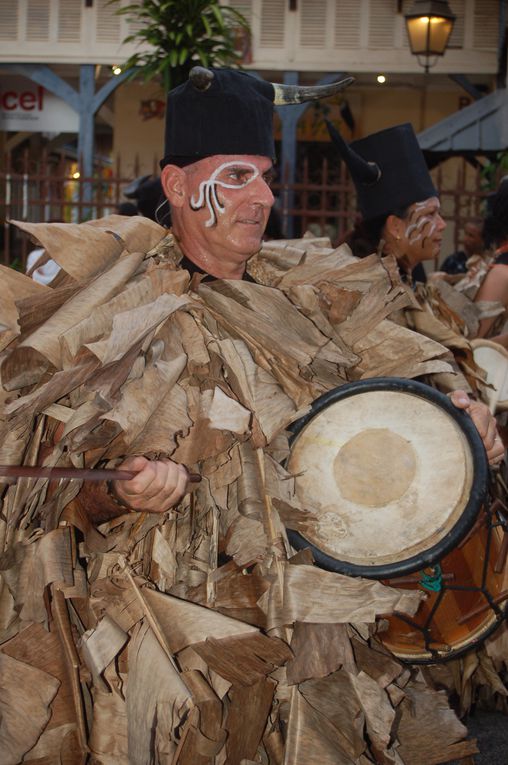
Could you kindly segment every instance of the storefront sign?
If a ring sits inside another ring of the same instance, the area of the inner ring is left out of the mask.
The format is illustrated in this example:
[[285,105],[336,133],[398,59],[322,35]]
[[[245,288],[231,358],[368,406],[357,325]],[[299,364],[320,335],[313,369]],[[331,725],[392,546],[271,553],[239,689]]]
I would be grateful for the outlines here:
[[62,133],[62,132],[79,132],[79,115],[66,102],[41,86],[28,80],[20,78],[0,78],[0,130],[11,131]]

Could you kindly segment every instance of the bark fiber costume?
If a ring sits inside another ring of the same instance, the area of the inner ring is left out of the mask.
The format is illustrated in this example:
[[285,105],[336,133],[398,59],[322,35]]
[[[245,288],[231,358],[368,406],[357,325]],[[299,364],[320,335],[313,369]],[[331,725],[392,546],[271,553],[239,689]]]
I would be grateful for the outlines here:
[[[447,371],[443,347],[392,323],[384,317],[407,302],[392,259],[354,261],[347,252],[332,250],[310,240],[267,245],[248,265],[257,283],[217,281],[204,285],[176,267],[181,256],[171,235],[147,220],[113,217],[86,224],[25,224],[67,274],[53,287],[38,285],[16,272],[2,269],[2,463],[110,466],[126,454],[166,455],[199,471],[204,478],[177,510],[162,516],[130,513],[94,529],[87,517],[87,506],[98,501],[93,492],[70,480],[48,488],[48,481],[25,479],[4,489],[1,568],[2,762],[85,762],[110,763],[409,763],[438,762],[475,751],[442,693],[431,689],[420,673],[396,662],[373,638],[375,615],[415,610],[420,597],[370,581],[339,576],[317,569],[305,554],[290,551],[280,517],[293,503],[292,479],[280,464],[288,451],[286,428],[318,395],[344,381],[382,374],[410,376]],[[61,439],[53,446],[54,423],[64,423]]]

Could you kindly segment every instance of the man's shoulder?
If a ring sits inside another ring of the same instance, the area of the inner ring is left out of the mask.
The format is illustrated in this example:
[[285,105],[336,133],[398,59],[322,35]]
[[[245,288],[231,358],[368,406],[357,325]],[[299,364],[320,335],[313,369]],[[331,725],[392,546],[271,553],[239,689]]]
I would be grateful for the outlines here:
[[344,244],[334,249],[328,237],[303,237],[298,239],[276,240],[265,242],[259,252],[250,259],[247,265],[247,270],[257,283],[267,286],[277,286],[284,277],[293,272],[310,273],[318,269],[324,273],[330,270],[343,267],[357,261],[348,246]]

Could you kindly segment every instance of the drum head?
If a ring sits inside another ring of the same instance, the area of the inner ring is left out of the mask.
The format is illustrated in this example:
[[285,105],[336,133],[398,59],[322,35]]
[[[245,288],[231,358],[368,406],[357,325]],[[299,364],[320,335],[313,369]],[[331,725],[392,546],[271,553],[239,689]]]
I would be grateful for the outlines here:
[[481,508],[487,489],[488,466],[484,447],[476,428],[467,414],[453,405],[448,397],[421,383],[399,378],[377,378],[344,385],[327,393],[314,402],[310,413],[293,424],[287,468],[295,477],[296,494],[301,506],[313,514],[304,521],[304,531],[287,531],[290,541],[296,549],[311,548],[317,564],[326,569],[350,575],[385,578],[409,573],[429,565],[450,551],[472,526]]

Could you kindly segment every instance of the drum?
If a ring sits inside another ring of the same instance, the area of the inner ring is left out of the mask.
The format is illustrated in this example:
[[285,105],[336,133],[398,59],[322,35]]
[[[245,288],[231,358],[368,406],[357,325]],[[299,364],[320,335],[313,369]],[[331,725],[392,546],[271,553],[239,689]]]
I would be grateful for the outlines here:
[[416,663],[450,658],[475,645],[503,620],[503,572],[499,570],[503,544],[502,513],[483,510],[487,494],[488,466],[482,440],[468,415],[454,406],[448,397],[421,383],[397,378],[377,378],[341,386],[316,400],[308,414],[293,424],[287,468],[295,477],[295,491],[301,507],[312,512],[303,514],[298,529],[287,529],[290,542],[297,549],[310,548],[318,566],[344,574],[384,580],[392,586],[423,589],[428,596],[413,619],[390,615],[387,630],[379,634],[382,642],[400,658]]
[[485,393],[490,410],[494,413],[508,410],[508,353],[506,349],[497,343],[482,338],[473,340],[471,343],[474,359],[477,365],[485,371],[486,375],[486,382],[492,387],[486,389]]

